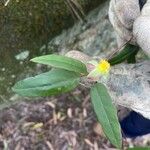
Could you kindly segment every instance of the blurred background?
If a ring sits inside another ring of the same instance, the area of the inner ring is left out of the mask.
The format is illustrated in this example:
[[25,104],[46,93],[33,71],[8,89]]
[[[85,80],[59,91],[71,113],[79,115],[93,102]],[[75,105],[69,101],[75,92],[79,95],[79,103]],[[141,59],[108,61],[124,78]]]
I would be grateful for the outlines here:
[[[10,87],[14,84],[17,78],[21,76],[25,76],[21,74],[25,71],[26,77],[29,71],[34,67],[33,63],[29,63],[29,60],[34,57],[40,55],[47,53],[52,53],[58,50],[48,50],[47,46],[49,41],[54,37],[59,34],[65,29],[67,29],[72,26],[76,22],[84,20],[84,15],[87,15],[89,11],[95,8],[103,2],[102,0],[57,0],[0,0],[0,102],[4,103],[3,102],[8,100],[11,93]],[[45,44],[45,48],[41,50],[39,49]]]

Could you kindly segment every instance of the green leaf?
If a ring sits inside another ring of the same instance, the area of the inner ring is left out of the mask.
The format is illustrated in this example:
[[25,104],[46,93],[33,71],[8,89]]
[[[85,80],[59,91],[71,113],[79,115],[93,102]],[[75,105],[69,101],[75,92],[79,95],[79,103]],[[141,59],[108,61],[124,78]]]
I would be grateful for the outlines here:
[[150,147],[135,147],[134,148],[130,148],[127,150],[150,150]]
[[60,70],[56,69],[36,76],[35,77],[31,77],[18,82],[19,83],[16,83],[12,89],[12,90],[20,95],[25,96],[29,96],[33,97],[40,96],[47,96],[59,94],[65,92],[67,92],[75,88],[79,83],[79,74],[65,70]]
[[139,50],[138,49],[134,51],[127,59],[127,63],[131,64],[136,63],[136,56]]
[[75,59],[64,56],[52,54],[53,55],[48,55],[37,57],[30,60],[37,63],[39,63],[52,66],[53,67],[64,69],[70,71],[76,72],[81,74],[86,75],[88,74],[87,71],[85,64],[84,64],[81,62]]
[[118,148],[121,148],[122,146],[122,137],[121,130],[117,115],[117,111],[113,104],[112,105],[112,100],[110,96],[107,91],[106,87],[102,84],[100,83],[96,83],[91,89],[91,96],[92,102],[94,109],[94,110],[101,125],[105,134],[108,138],[112,144]]
[[112,58],[107,61],[112,65],[118,64],[128,59],[129,59],[130,62],[132,57],[133,58],[134,55],[135,57],[135,53],[136,55],[139,49],[139,47],[129,44],[127,44],[123,50],[118,54]]

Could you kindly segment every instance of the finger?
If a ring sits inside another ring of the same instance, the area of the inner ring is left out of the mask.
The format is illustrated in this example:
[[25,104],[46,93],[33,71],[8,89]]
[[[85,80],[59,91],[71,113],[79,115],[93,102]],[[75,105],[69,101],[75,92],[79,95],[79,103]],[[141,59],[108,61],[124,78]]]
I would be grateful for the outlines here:
[[[118,14],[116,14],[115,9],[114,7],[116,3],[115,0],[111,0],[109,10],[108,14],[109,12],[109,19],[111,23],[112,24],[114,29],[117,33],[120,38],[121,39],[125,41],[130,41],[133,36],[132,31],[127,29],[121,22],[118,17]],[[134,44],[136,43],[134,39],[133,39],[131,43]]]
[[147,0],[147,1],[142,10],[141,15],[144,16],[150,16],[150,0]]
[[144,16],[145,17],[140,17],[135,21],[133,29],[133,33],[136,38],[137,42],[144,52],[150,57],[150,17]]
[[139,0],[117,0],[116,2],[115,0],[114,9],[116,14],[121,23],[128,29],[132,30],[133,24],[136,18],[140,15],[140,11]]
[[144,51],[148,54],[149,57],[150,55],[150,0],[147,0],[147,1],[142,10],[141,15],[141,16],[137,18],[135,22],[134,21],[133,33],[136,38],[137,42],[143,50]]

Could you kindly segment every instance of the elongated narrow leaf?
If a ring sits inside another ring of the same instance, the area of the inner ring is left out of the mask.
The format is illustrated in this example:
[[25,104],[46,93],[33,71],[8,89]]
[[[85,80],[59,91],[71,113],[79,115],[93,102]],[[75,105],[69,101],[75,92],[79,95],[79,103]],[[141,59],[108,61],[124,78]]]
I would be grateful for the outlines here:
[[130,62],[131,60],[131,56],[133,59],[133,55],[136,55],[139,49],[138,47],[133,45],[127,44],[123,50],[118,54],[109,60],[109,63],[112,65],[118,64],[128,59],[129,59]]
[[12,88],[14,92],[18,93],[20,95],[25,96],[29,96],[33,97],[38,96],[47,96],[54,95],[69,91],[75,88],[79,83],[79,74],[65,70],[55,70],[57,69],[50,71],[46,73],[41,74],[34,77],[31,77],[18,82],[18,83],[15,84],[13,88]]
[[92,102],[94,109],[95,112],[99,121],[102,126],[103,130],[105,134],[108,138],[112,144],[118,148],[121,148],[122,146],[122,138],[120,126],[117,116],[117,112],[116,109],[112,103],[111,97],[109,95],[106,88],[103,84],[100,83],[96,83],[91,89],[91,96]]
[[84,64],[81,62],[75,59],[64,56],[52,54],[53,55],[48,55],[37,57],[32,59],[31,61],[38,63],[39,63],[52,66],[53,67],[64,69],[70,71],[76,72],[84,75],[87,75],[87,70],[85,64]]
[[138,49],[134,51],[127,59],[127,63],[131,64],[136,63],[136,56],[139,50]]

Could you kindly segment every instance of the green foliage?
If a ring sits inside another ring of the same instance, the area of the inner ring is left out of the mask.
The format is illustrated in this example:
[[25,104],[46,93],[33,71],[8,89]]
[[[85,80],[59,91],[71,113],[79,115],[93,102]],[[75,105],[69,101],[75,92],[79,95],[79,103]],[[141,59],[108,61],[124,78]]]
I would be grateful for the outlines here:
[[73,71],[79,73],[83,75],[87,75],[87,70],[85,64],[84,64],[81,62],[75,59],[63,56],[57,55],[51,54],[53,55],[47,55],[39,57],[37,57],[31,60],[32,61],[34,62],[43,64],[52,66],[53,67],[64,69],[69,71]]
[[91,89],[91,96],[92,102],[94,109],[94,110],[101,125],[105,134],[108,138],[112,144],[118,148],[121,148],[122,146],[122,139],[120,125],[117,117],[117,113],[116,109],[112,103],[112,100],[110,96],[107,91],[107,89],[104,85],[100,83],[96,83]]
[[47,96],[59,94],[65,92],[67,92],[75,88],[79,83],[79,74],[72,72],[64,70],[57,70],[55,69],[46,73],[41,74],[34,77],[27,78],[27,79],[20,81],[14,85],[16,86],[13,87],[13,91],[23,96],[29,96],[33,97],[38,96]]
[[[13,91],[23,96],[28,96],[32,97],[37,96],[47,96],[59,94],[69,91],[73,89],[79,84],[80,79],[84,74],[85,78],[88,74],[85,64],[79,61],[65,56],[56,55],[52,54],[54,55],[48,55],[37,57],[31,60],[31,61],[47,65],[49,65],[58,69],[52,69],[51,71],[32,77],[23,80],[16,83],[12,89],[13,89]],[[112,144],[119,148],[122,146],[121,136],[121,132],[119,124],[117,117],[117,112],[114,106],[112,105],[111,98],[108,93],[107,90],[103,84],[98,83],[92,87],[91,92],[92,102],[94,107],[94,111],[95,111],[106,135]]]
[[115,65],[120,63],[126,60],[130,63],[136,62],[135,61],[135,56],[137,53],[139,49],[138,47],[130,44],[127,44],[123,50],[115,56],[113,58],[109,59],[109,62],[111,65]]
[[[52,54],[54,55],[48,55],[37,57],[31,60],[31,61],[42,64],[49,65],[58,69],[52,69],[51,71],[20,81],[14,85],[13,90],[15,92],[23,96],[47,96],[59,94],[69,91],[75,88],[80,82],[80,77],[81,79],[84,75],[84,79],[88,77],[88,74],[86,66],[81,62],[72,58],[71,58],[64,56],[56,55]],[[101,83],[95,83],[91,88],[91,99],[95,113],[96,113],[98,120],[102,126],[103,130],[105,134],[113,145],[120,149],[121,149],[122,145],[122,138],[120,125],[117,116],[117,111],[115,107],[112,103],[112,100],[108,92],[106,86]],[[130,45],[127,45],[124,50],[119,53],[118,55],[108,61],[113,65],[114,65],[126,60],[130,63],[133,63],[135,60],[135,55],[136,55],[138,51],[138,47]]]

